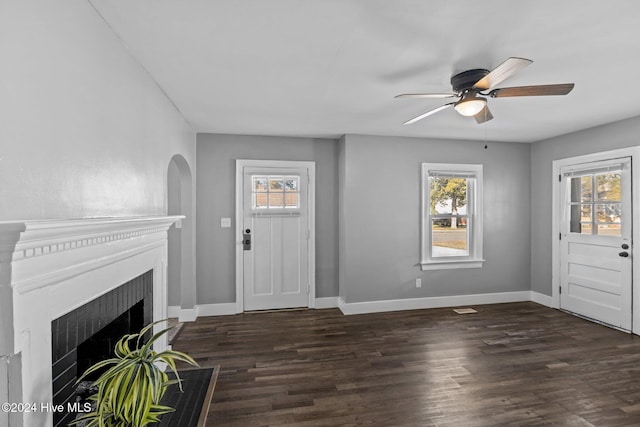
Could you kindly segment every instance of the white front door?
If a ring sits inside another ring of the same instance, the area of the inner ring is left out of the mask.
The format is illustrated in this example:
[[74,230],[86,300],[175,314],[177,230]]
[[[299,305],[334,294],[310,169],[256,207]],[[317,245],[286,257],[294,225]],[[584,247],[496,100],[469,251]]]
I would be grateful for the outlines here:
[[560,172],[561,197],[560,250],[560,308],[588,318],[626,330],[631,330],[632,320],[632,246],[631,159],[627,157],[561,167]]
[[242,170],[243,183],[242,200],[243,289],[244,311],[257,310],[308,307],[310,286],[309,271],[309,239],[310,235],[309,206],[309,170],[304,167],[247,167]]

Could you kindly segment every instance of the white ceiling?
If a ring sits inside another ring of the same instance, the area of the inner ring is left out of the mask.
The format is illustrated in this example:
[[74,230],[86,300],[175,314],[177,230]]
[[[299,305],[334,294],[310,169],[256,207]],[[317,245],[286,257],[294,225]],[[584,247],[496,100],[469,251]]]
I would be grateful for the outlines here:
[[[344,134],[362,134],[530,142],[640,115],[637,76],[640,65],[640,3],[636,0],[393,0],[89,0],[157,82],[197,132],[270,135],[335,137]],[[472,68],[493,68],[512,55],[532,59],[534,63],[498,87],[575,82],[576,87],[568,96],[489,99],[489,104],[495,119],[482,126],[450,109],[403,127],[402,122],[448,101],[433,99],[393,99],[396,94],[408,92],[450,92],[450,75]]]

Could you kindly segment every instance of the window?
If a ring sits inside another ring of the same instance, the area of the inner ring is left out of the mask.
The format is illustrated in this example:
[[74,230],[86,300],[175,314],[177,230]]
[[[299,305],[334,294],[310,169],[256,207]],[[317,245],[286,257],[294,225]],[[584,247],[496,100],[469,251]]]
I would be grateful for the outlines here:
[[621,181],[622,168],[618,164],[605,170],[593,172],[586,172],[571,174],[570,181],[571,198],[570,203],[570,232],[575,233],[604,235],[621,237],[621,222],[622,200]]
[[252,175],[252,208],[256,210],[291,209],[299,209],[299,176],[291,176]]
[[422,256],[421,265],[423,270],[462,268],[478,268],[482,266],[482,189],[482,165],[423,163],[422,168]]

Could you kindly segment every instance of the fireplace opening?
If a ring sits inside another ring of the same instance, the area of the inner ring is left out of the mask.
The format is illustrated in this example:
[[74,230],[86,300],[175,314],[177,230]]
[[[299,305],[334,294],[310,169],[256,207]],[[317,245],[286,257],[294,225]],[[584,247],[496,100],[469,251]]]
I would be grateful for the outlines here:
[[[87,369],[96,363],[114,357],[114,348],[118,340],[124,335],[135,333],[144,327],[144,301],[139,301],[128,310],[82,343],[77,346],[77,369],[78,375],[82,375]],[[95,381],[107,368],[94,372],[84,378],[88,381]]]
[[[76,381],[89,367],[99,361],[113,357],[115,344],[124,335],[137,332],[153,321],[153,269],[53,321],[51,326],[52,330],[52,355],[53,403],[67,408],[69,404],[86,397],[78,394]],[[54,426],[65,426],[76,417],[76,413],[56,412],[54,416]],[[101,373],[97,372],[88,379],[93,382]],[[85,384],[81,388],[86,390]]]

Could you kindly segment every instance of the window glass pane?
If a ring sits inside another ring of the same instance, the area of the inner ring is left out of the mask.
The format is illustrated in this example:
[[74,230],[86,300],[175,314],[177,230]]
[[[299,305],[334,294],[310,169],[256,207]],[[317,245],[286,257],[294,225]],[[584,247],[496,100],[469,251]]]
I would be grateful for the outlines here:
[[440,214],[467,214],[466,206],[467,202],[467,178],[439,177],[429,177],[430,191],[430,211],[431,215]]
[[580,231],[580,205],[574,204],[570,206],[570,232],[575,233],[579,233]]
[[596,218],[597,222],[610,223],[620,223],[621,211],[621,203],[610,203],[608,204],[596,204]]
[[583,222],[591,222],[592,220],[592,205],[590,204],[581,204],[580,207],[580,220]]
[[254,193],[253,198],[253,202],[254,208],[259,209],[263,209],[268,207],[267,202],[267,193]]
[[571,178],[571,202],[586,202],[591,201],[592,197],[592,175],[586,175],[588,176],[575,177]]
[[620,172],[608,172],[610,173],[599,174],[595,176],[596,186],[597,191],[596,196],[596,201],[621,201],[621,176]]
[[272,191],[282,191],[283,189],[283,177],[269,177],[269,190]]
[[267,191],[267,178],[265,177],[254,176],[253,179],[253,187],[254,191]]
[[432,218],[432,234],[431,238],[432,248],[432,257],[469,256],[468,247],[468,235],[466,226],[467,218],[456,218],[448,217],[446,218]]
[[288,208],[297,208],[298,206],[298,193],[285,193],[284,198],[285,196],[285,207]]
[[597,226],[597,234],[600,235],[612,236],[616,236],[620,237],[621,235],[621,228],[620,224],[602,224],[598,223]]
[[[592,204],[572,204],[571,207],[570,228],[570,232],[575,233],[580,233],[585,234],[584,223],[592,223]],[[590,232],[586,234],[590,234]]]
[[298,191],[298,178],[296,177],[285,177],[284,181],[284,185],[285,191],[289,192],[294,191]]
[[592,227],[592,223],[582,223],[580,233],[583,234],[592,234],[593,231]]
[[284,206],[284,193],[269,193],[269,207],[272,208],[283,208]]

